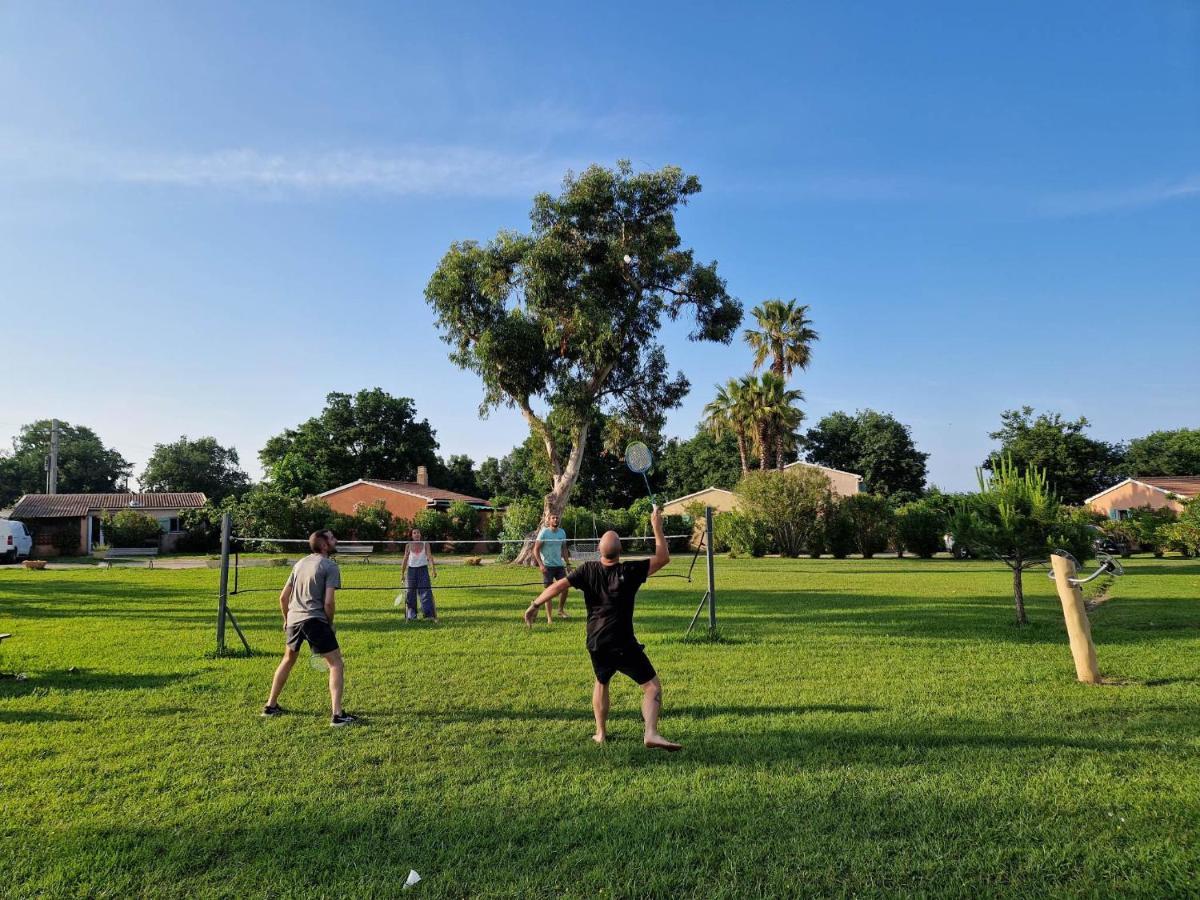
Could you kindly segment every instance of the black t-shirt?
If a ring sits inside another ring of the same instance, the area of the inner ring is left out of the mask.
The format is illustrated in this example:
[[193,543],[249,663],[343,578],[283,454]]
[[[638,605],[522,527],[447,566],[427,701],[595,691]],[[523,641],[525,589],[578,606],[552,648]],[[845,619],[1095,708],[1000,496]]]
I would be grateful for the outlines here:
[[598,561],[588,562],[575,569],[568,577],[570,585],[582,591],[587,609],[587,646],[589,650],[619,649],[636,644],[633,628],[633,610],[637,591],[649,576],[649,560],[638,560],[607,566]]

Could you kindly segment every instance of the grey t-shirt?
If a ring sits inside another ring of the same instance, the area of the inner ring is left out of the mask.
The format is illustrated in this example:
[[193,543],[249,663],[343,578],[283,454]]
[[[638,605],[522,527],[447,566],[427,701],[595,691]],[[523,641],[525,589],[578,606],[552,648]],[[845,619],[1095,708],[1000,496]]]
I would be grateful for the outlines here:
[[324,607],[326,588],[341,588],[339,567],[332,560],[314,552],[297,562],[292,570],[287,583],[293,589],[289,604],[286,624],[290,626],[311,619],[328,620]]

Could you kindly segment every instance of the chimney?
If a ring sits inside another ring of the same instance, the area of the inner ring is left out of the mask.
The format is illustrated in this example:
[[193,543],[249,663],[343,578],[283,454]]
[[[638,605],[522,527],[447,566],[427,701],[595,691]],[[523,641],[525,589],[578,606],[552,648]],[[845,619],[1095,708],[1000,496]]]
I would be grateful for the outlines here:
[[417,484],[424,486],[429,486],[428,470],[426,466],[420,464],[417,468],[416,480]]

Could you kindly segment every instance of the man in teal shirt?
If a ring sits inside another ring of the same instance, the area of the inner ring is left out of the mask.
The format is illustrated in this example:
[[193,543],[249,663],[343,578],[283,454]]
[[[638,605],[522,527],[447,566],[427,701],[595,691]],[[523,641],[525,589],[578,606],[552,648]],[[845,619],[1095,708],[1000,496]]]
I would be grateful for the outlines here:
[[[535,541],[533,555],[542,573],[544,586],[548,586],[561,579],[566,577],[570,555],[565,531],[559,527],[559,516],[552,514],[547,518],[545,527],[541,528]],[[564,590],[559,596],[559,618],[567,618],[565,608],[568,591]],[[547,624],[552,624],[552,603],[546,603]]]

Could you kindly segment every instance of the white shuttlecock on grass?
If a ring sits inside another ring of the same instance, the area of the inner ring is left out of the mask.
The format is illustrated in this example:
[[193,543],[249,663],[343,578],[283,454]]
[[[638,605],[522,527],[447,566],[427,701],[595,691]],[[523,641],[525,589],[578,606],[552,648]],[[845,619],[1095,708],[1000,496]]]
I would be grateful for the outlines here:
[[630,255],[626,254],[623,258],[625,264],[631,264],[633,260]]
[[411,870],[404,885],[405,889],[416,885],[421,880],[421,876],[414,870]]

